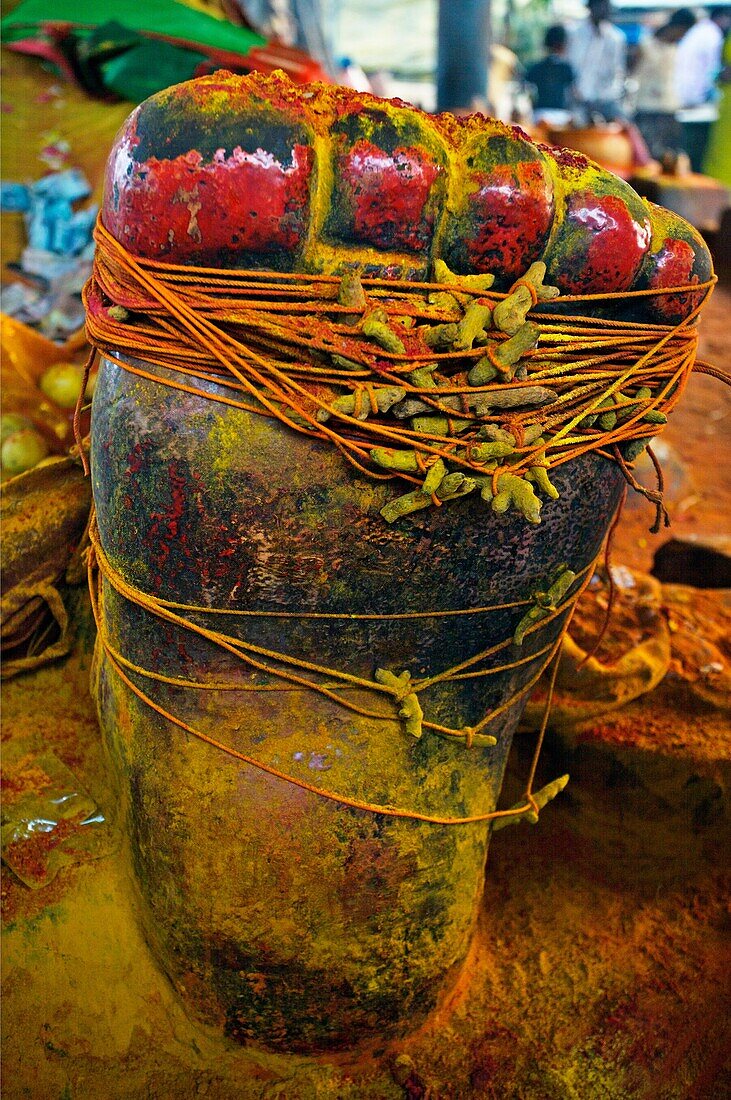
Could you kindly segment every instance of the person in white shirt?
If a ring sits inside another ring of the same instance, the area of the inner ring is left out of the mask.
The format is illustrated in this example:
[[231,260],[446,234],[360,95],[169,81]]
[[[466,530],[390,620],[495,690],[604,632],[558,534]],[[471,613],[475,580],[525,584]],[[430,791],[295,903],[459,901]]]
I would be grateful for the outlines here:
[[718,116],[716,80],[722,67],[722,54],[725,36],[731,27],[731,7],[711,9],[707,17],[701,19],[691,27],[679,43],[676,54],[675,81],[680,107],[678,118],[682,125],[684,149],[689,154],[693,171],[701,171],[704,156],[712,124]]
[[678,9],[669,20],[652,34],[648,34],[639,40],[633,74],[637,84],[635,123],[644,138],[652,157],[660,161],[667,152],[679,152],[682,148],[681,125],[676,116],[680,105],[676,84],[675,65],[678,43],[697,20],[690,9]]
[[709,15],[696,22],[687,32],[679,43],[676,58],[676,86],[681,106],[687,108],[698,106],[714,98],[716,78],[721,68],[721,60],[724,37],[731,23],[731,8],[720,8],[711,10]]
[[627,61],[627,45],[625,36],[610,20],[611,7],[610,0],[588,0],[589,17],[571,30],[569,38],[568,60],[576,75],[575,93],[588,123],[597,115],[608,121],[625,118],[622,104],[625,88]]

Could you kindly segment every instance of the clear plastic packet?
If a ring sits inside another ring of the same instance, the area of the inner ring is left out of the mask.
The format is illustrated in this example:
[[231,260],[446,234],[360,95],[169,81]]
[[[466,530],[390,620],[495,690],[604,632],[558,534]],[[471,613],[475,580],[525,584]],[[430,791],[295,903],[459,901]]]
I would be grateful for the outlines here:
[[13,762],[5,764],[2,781],[3,803],[0,834],[3,861],[27,887],[38,889],[50,883],[64,867],[105,856],[115,847],[113,835],[104,815],[92,798],[82,790],[72,771],[49,751],[39,753],[26,753]]

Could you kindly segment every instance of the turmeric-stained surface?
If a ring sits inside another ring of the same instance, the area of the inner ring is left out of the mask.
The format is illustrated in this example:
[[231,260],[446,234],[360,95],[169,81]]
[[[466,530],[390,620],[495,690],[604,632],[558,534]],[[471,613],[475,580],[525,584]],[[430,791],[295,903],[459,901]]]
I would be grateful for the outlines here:
[[[725,936],[721,854],[728,839],[723,807],[729,755],[723,747],[723,714],[680,681],[633,704],[635,722],[643,737],[611,736],[599,725],[578,738],[553,734],[544,763],[547,777],[565,768],[573,773],[571,787],[548,808],[538,827],[508,828],[493,840],[478,934],[462,977],[427,1025],[409,1039],[333,1057],[274,1055],[234,1044],[190,1021],[139,932],[137,901],[88,689],[92,632],[85,594],[77,589],[77,648],[66,660],[11,681],[4,688],[5,758],[24,765],[13,773],[29,798],[49,793],[44,763],[56,759],[55,781],[68,788],[72,774],[85,811],[96,806],[98,844],[68,861],[44,884],[31,889],[5,868],[2,894],[6,925],[4,960],[4,1088],[6,1097],[188,1098],[328,1098],[481,1100],[485,1097],[674,1100],[718,1096],[723,1070],[728,952]],[[692,731],[711,718],[717,733],[700,752]],[[513,771],[522,778],[529,739],[520,738]],[[504,794],[506,804],[521,791],[517,783]],[[673,607],[682,606],[682,593],[672,589]]]

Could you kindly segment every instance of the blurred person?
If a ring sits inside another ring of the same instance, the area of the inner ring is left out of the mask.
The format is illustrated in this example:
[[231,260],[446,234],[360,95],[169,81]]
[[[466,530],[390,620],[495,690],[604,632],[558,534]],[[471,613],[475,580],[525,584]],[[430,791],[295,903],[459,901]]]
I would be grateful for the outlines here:
[[518,79],[520,64],[516,54],[502,44],[493,42],[489,51],[490,62],[488,74],[487,103],[481,103],[477,98],[472,105],[473,110],[483,111],[506,123],[512,122],[516,94],[519,86]]
[[724,40],[731,26],[731,7],[711,8],[709,14],[695,23],[680,40],[676,54],[675,78],[680,108],[677,116],[682,126],[683,145],[690,158],[693,171],[701,172],[712,125],[718,118],[718,91],[715,83],[721,71]]
[[637,83],[636,110],[634,121],[641,133],[653,158],[660,160],[668,152],[679,152],[682,148],[682,129],[676,115],[680,107],[676,79],[676,54],[680,40],[697,21],[691,9],[680,9],[652,34],[644,37],[638,43],[633,75]]
[[731,26],[731,7],[712,8],[708,14],[693,24],[680,41],[676,57],[676,77],[678,94],[683,107],[693,107],[714,99],[716,79],[722,67],[722,55],[724,40]]
[[627,67],[627,44],[624,34],[610,21],[611,9],[610,0],[588,0],[588,17],[571,30],[569,37],[568,60],[574,70],[576,97],[581,106],[585,121],[590,122],[597,114],[607,121],[626,118],[622,107]]
[[531,86],[534,119],[538,122],[544,120],[552,123],[562,114],[567,122],[572,103],[574,79],[574,70],[566,59],[568,44],[568,34],[564,26],[558,24],[547,28],[544,40],[546,56],[528,68],[525,75],[525,82]]

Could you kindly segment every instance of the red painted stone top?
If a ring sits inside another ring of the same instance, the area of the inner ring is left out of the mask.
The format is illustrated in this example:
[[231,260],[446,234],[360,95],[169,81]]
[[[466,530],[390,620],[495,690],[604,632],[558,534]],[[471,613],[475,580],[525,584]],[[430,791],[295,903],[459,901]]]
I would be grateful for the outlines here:
[[[364,274],[428,279],[433,260],[439,256],[457,273],[492,271],[498,290],[507,287],[536,259],[546,260],[550,279],[565,293],[590,294],[672,284],[679,279],[705,282],[712,272],[709,252],[699,235],[685,222],[639,197],[625,182],[578,154],[534,144],[520,130],[481,116],[428,115],[404,103],[325,85],[294,86],[283,75],[242,77],[219,73],[161,91],[136,109],[118,135],[108,163],[103,214],[104,225],[135,255],[186,264],[335,272],[357,265]],[[653,298],[657,319],[680,320],[679,308]]]

